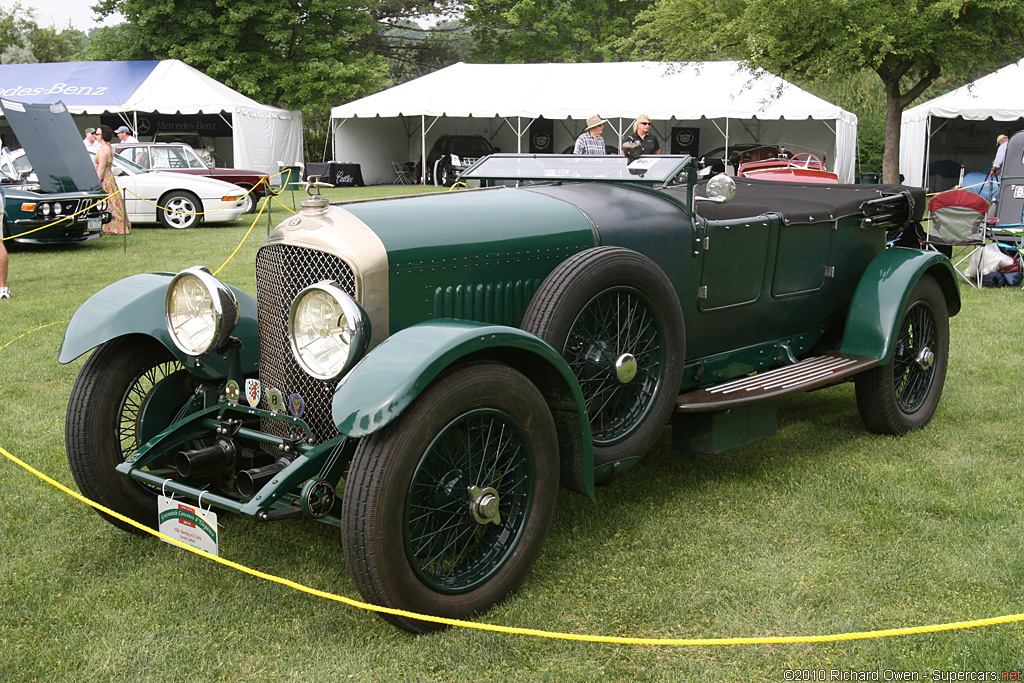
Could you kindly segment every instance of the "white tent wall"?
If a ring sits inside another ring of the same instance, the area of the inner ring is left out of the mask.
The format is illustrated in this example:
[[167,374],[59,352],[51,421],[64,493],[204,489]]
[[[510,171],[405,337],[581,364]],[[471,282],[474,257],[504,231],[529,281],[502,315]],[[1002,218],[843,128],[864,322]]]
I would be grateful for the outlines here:
[[948,161],[964,167],[965,172],[987,172],[995,152],[997,134],[1010,134],[1024,127],[1024,59],[902,113],[900,153],[900,171],[907,185],[928,186],[928,169],[938,162]]
[[[572,144],[588,116],[597,112],[610,121],[604,132],[606,143],[617,147],[639,113],[648,113],[666,152],[672,126],[698,127],[701,131],[701,152],[724,145],[727,132],[730,144],[749,142],[797,144],[824,152],[842,182],[854,182],[856,154],[856,116],[765,72],[752,73],[739,62],[680,63],[630,62],[587,64],[457,64],[332,110],[333,159],[360,163],[364,180],[369,184],[392,181],[391,161],[418,161],[422,152],[422,128],[426,128],[426,151],[443,133],[482,134],[504,152],[529,151],[529,124],[540,115],[553,120],[553,151],[560,152]],[[405,150],[394,147],[394,136],[404,137]],[[351,127],[358,120],[365,125]]]
[[[279,173],[280,165],[287,166],[301,165],[303,158],[303,133],[301,112],[270,111],[245,107],[241,107],[234,112],[234,130],[233,141],[235,164],[240,167],[266,171],[271,174]],[[270,182],[280,182],[275,178]]]

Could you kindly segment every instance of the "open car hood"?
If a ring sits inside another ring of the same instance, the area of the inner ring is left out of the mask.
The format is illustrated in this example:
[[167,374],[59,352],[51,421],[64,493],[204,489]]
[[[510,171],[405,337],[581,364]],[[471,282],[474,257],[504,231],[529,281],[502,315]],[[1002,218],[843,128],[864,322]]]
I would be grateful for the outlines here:
[[29,104],[0,99],[0,107],[28,157],[43,193],[56,193],[100,190],[101,186],[94,167],[70,113],[62,102],[50,104]]

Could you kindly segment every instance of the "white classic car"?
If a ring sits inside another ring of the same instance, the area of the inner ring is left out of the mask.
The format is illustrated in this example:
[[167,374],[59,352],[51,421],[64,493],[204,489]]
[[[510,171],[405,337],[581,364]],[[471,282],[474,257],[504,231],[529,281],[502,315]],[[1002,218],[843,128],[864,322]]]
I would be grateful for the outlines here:
[[[246,190],[236,185],[211,178],[149,170],[119,155],[114,156],[113,171],[119,186],[123,191],[128,217],[134,223],[160,223],[169,228],[182,229],[194,227],[200,222],[229,222],[237,220],[244,212]],[[31,165],[23,150],[16,150],[9,155],[7,163],[12,165],[15,173],[31,173]]]

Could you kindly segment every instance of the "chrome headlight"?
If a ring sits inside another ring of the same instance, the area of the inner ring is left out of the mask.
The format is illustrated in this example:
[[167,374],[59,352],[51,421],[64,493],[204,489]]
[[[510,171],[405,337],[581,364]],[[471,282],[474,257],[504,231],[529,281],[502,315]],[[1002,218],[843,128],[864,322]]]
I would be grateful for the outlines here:
[[51,211],[51,205],[48,203],[41,203],[40,206],[40,210],[43,216],[46,217],[50,215]]
[[238,320],[238,302],[233,292],[224,284],[212,276],[204,266],[194,266],[178,273],[172,280],[168,288],[165,305],[165,316],[167,325],[176,346],[188,356],[200,356],[218,348],[228,339]]
[[318,379],[326,380],[338,377],[359,359],[365,350],[370,336],[370,323],[365,313],[352,297],[343,290],[337,283],[324,281],[310,286],[300,292],[292,303],[289,315],[289,339],[292,352],[296,360],[309,374]]

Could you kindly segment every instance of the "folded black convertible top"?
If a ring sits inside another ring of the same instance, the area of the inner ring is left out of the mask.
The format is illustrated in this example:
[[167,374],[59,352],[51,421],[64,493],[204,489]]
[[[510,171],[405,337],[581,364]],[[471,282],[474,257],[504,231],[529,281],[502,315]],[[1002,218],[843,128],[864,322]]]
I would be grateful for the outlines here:
[[[818,222],[856,215],[871,215],[876,212],[865,203],[887,197],[903,197],[907,205],[910,221],[921,221],[925,208],[925,188],[882,184],[836,185],[760,180],[734,177],[737,188],[735,199],[727,204],[714,204],[710,202],[697,202],[697,214],[712,220],[735,219],[773,213],[781,214],[785,224]],[[706,196],[706,180],[697,185],[697,196]],[[673,191],[685,192],[685,188],[681,188]]]

